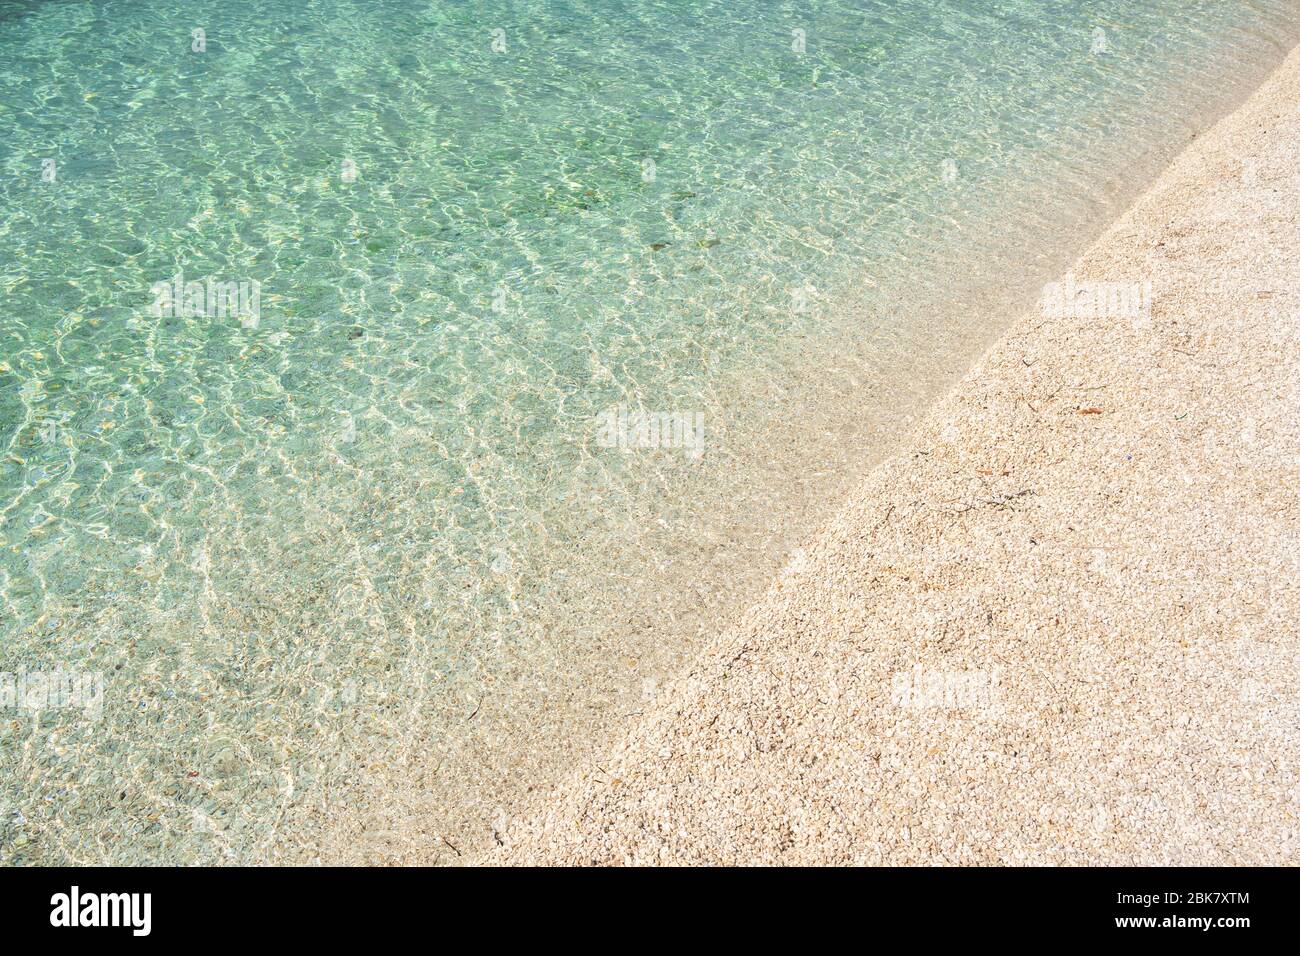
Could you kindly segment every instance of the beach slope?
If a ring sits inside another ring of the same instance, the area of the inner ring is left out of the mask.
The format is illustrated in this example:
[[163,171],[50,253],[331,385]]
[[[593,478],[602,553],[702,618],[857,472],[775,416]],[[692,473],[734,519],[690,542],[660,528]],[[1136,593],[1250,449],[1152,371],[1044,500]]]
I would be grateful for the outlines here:
[[615,753],[583,769],[504,828],[487,863],[1294,864],[1300,854],[1300,366],[1300,54],[1297,50],[1244,106],[1202,135],[1073,268],[1075,290],[1100,281],[1150,292],[1150,311],[1083,305],[1023,317],[808,545],[758,602],[639,718]]

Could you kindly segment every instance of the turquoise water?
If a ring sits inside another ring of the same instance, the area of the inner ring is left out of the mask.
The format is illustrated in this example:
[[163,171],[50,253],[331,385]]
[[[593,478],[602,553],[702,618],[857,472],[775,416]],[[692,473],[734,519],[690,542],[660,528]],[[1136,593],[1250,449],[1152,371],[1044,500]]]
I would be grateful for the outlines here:
[[[493,818],[652,700],[658,680],[761,583],[832,492],[853,476],[1190,136],[1251,88],[1297,39],[1295,2],[1162,0],[556,3],[264,2],[0,2],[0,673],[68,668],[104,676],[103,713],[95,720],[63,708],[0,725],[0,858],[24,862],[439,858],[489,842]],[[176,277],[256,285],[256,316],[156,311],[157,286]],[[669,441],[602,442],[601,414],[620,407],[704,422],[698,453]]]

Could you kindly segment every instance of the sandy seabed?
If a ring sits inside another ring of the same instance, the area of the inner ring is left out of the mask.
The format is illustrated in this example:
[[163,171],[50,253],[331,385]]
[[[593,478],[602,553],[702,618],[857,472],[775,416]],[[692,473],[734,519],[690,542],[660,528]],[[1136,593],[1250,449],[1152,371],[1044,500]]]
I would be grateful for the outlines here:
[[1300,857],[1300,161],[1300,56],[1297,49],[1246,104],[1197,139],[1074,266],[1075,283],[1150,283],[1150,309],[1116,316],[1097,306],[1024,316],[810,542],[755,605],[662,694],[613,752],[581,769],[499,829],[500,846],[481,863],[678,864],[1292,864]]

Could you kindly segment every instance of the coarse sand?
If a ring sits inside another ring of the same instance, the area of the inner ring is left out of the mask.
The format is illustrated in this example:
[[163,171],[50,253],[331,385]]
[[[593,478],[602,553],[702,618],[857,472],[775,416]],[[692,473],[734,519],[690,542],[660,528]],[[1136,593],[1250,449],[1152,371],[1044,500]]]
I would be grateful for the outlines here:
[[1112,292],[1105,305],[1085,293],[1068,308],[1024,316],[806,546],[753,607],[667,688],[607,757],[583,767],[497,830],[502,845],[478,862],[528,864],[1287,864],[1300,856],[1300,567],[1300,401],[1300,49],[1241,108],[1195,140],[1150,189],[1075,265],[1074,289]]

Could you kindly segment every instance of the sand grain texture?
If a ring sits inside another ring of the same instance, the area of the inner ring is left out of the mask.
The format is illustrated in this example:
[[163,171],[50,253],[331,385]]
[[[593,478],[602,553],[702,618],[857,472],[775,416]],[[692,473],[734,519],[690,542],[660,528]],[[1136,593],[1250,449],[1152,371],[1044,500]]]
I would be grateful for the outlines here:
[[[1300,367],[1300,50],[1245,104],[1194,143],[1074,267],[1078,281],[1152,281],[1155,303],[1149,319],[1025,316],[882,466],[753,607],[662,695],[609,758],[579,772],[504,829],[504,845],[483,863],[675,864],[1295,864],[1300,810],[1300,502]],[[969,675],[974,696],[922,707],[899,690],[917,673],[956,688]]]

